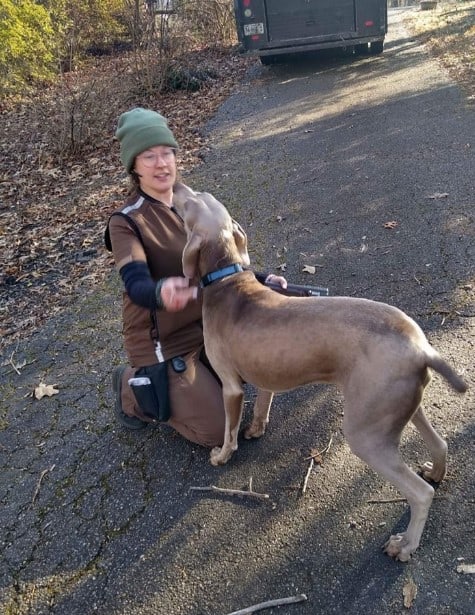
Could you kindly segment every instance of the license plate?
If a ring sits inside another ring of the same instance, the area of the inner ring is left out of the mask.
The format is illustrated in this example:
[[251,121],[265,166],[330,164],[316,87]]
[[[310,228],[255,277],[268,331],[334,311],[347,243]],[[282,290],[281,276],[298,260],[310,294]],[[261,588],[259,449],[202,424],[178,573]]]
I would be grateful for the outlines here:
[[263,34],[264,32],[264,23],[254,23],[250,24],[245,24],[244,27],[244,33],[246,36],[250,36],[258,34]]

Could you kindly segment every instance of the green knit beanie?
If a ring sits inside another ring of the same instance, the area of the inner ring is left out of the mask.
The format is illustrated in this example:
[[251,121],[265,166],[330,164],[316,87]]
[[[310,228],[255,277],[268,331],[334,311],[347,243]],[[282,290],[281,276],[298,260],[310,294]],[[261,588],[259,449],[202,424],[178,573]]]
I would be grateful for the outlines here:
[[136,108],[124,113],[119,117],[118,126],[115,134],[121,145],[121,160],[128,173],[130,173],[137,155],[150,148],[159,145],[163,145],[178,149],[178,145],[170,129],[168,128],[167,121],[162,115],[154,111],[141,108]]

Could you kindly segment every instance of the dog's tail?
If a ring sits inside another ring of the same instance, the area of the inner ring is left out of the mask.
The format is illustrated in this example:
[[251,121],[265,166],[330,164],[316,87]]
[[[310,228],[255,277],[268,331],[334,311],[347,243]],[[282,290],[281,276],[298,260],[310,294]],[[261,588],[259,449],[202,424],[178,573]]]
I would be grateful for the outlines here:
[[427,355],[427,366],[433,369],[445,378],[454,390],[460,393],[464,393],[468,390],[468,386],[465,382],[445,360],[435,351],[432,349],[431,353]]

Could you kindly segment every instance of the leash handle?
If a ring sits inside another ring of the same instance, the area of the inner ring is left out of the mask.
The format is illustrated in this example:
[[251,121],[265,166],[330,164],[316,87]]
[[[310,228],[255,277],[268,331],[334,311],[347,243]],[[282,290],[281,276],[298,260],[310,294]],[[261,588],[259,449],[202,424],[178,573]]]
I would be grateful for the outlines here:
[[307,297],[316,296],[329,296],[329,289],[325,287],[314,286],[306,285],[301,285],[288,283],[286,290],[280,286],[280,284],[274,282],[270,282],[265,284],[269,288],[287,296]]

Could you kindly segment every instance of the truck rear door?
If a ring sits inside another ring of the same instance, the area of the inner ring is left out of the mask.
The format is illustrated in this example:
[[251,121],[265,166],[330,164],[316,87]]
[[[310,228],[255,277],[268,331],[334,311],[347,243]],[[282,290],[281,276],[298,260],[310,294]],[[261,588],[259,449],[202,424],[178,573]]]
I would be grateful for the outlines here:
[[310,2],[306,0],[293,0],[292,2],[283,0],[267,0],[265,4],[267,9],[268,41],[287,41],[297,39],[305,39],[352,32],[356,30],[355,17],[356,19],[355,0],[321,0],[317,2]]

